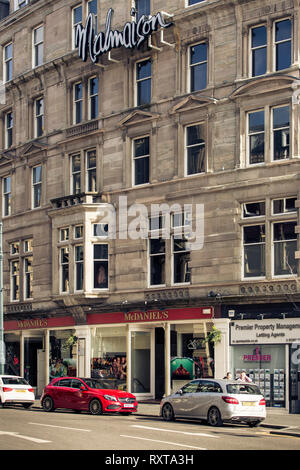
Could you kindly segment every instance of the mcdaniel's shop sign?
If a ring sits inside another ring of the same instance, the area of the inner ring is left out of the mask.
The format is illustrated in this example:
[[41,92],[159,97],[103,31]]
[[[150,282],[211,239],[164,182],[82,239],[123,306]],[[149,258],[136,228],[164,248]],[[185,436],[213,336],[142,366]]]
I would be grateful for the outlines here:
[[114,30],[111,27],[113,13],[113,9],[109,8],[107,15],[105,32],[95,33],[93,25],[94,14],[90,13],[86,20],[85,26],[78,24],[75,31],[75,47],[78,48],[78,55],[85,62],[89,55],[92,62],[96,63],[101,55],[105,54],[116,48],[124,47],[128,49],[140,48],[144,41],[156,31],[160,28],[169,28],[173,23],[171,22],[165,23],[162,13],[158,13],[154,16],[147,16],[143,15],[136,23],[135,18],[135,9],[131,10],[132,21],[125,23],[122,31]]

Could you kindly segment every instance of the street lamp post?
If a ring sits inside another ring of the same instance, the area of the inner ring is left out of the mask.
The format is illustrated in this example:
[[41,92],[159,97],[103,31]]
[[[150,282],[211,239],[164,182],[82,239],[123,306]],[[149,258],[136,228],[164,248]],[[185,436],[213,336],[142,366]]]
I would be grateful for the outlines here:
[[3,309],[3,257],[2,236],[2,231],[3,225],[1,220],[0,225],[0,374],[4,374],[5,354],[4,338],[4,334]]

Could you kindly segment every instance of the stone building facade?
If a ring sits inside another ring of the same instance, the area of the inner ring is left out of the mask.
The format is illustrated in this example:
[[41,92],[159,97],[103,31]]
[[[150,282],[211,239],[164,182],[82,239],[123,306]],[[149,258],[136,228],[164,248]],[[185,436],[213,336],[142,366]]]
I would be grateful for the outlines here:
[[[296,411],[299,400],[298,367],[291,359],[298,336],[284,336],[276,346],[270,339],[251,340],[241,335],[233,345],[230,330],[243,321],[288,321],[299,318],[299,150],[300,36],[299,1],[217,0],[134,1],[12,0],[0,24],[1,64],[5,95],[0,106],[1,148],[0,167],[4,256],[4,302],[7,361],[32,381],[39,391],[64,363],[64,373],[94,376],[113,380],[108,371],[115,359],[124,365],[115,385],[129,389],[139,396],[158,397],[177,385],[179,363],[185,363],[185,378],[223,376],[230,368],[234,373],[243,368],[265,387],[270,406],[283,406]],[[95,46],[99,53],[95,64],[91,59],[88,46],[86,62],[79,57],[75,38],[86,24],[91,13]],[[126,32],[110,51],[104,47],[110,17],[110,31]],[[214,347],[206,339],[215,326],[221,337]],[[162,23],[152,32],[150,15],[158,15]],[[138,49],[134,40],[144,34],[144,41]],[[272,355],[272,363],[263,363],[260,358]],[[241,358],[255,356],[251,366]],[[269,343],[275,351],[263,354]],[[135,27],[136,37],[125,35]],[[260,352],[251,353],[252,342]]]

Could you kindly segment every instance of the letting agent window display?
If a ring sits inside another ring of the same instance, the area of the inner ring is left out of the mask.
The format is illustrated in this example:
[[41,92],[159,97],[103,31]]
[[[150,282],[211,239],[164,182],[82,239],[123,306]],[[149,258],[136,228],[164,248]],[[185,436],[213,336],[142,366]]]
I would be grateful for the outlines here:
[[266,400],[267,406],[278,407],[284,407],[286,399],[285,394],[285,385],[286,381],[285,368],[285,345],[251,345],[242,345],[234,346],[233,363],[233,370],[236,377],[244,370],[247,374],[259,387]]
[[101,380],[103,388],[126,390],[127,365],[126,342],[126,327],[120,327],[116,328],[112,327],[108,327],[104,328],[96,328],[92,330],[91,339],[91,377]]

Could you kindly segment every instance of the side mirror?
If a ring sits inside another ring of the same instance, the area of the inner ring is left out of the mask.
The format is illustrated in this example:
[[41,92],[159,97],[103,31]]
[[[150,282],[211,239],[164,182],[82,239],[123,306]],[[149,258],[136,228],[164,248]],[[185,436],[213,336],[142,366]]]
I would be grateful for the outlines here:
[[80,386],[80,390],[82,391],[86,391],[86,390],[85,386],[81,385],[83,386]]
[[176,394],[182,395],[183,393],[182,389],[181,389],[177,391]]

